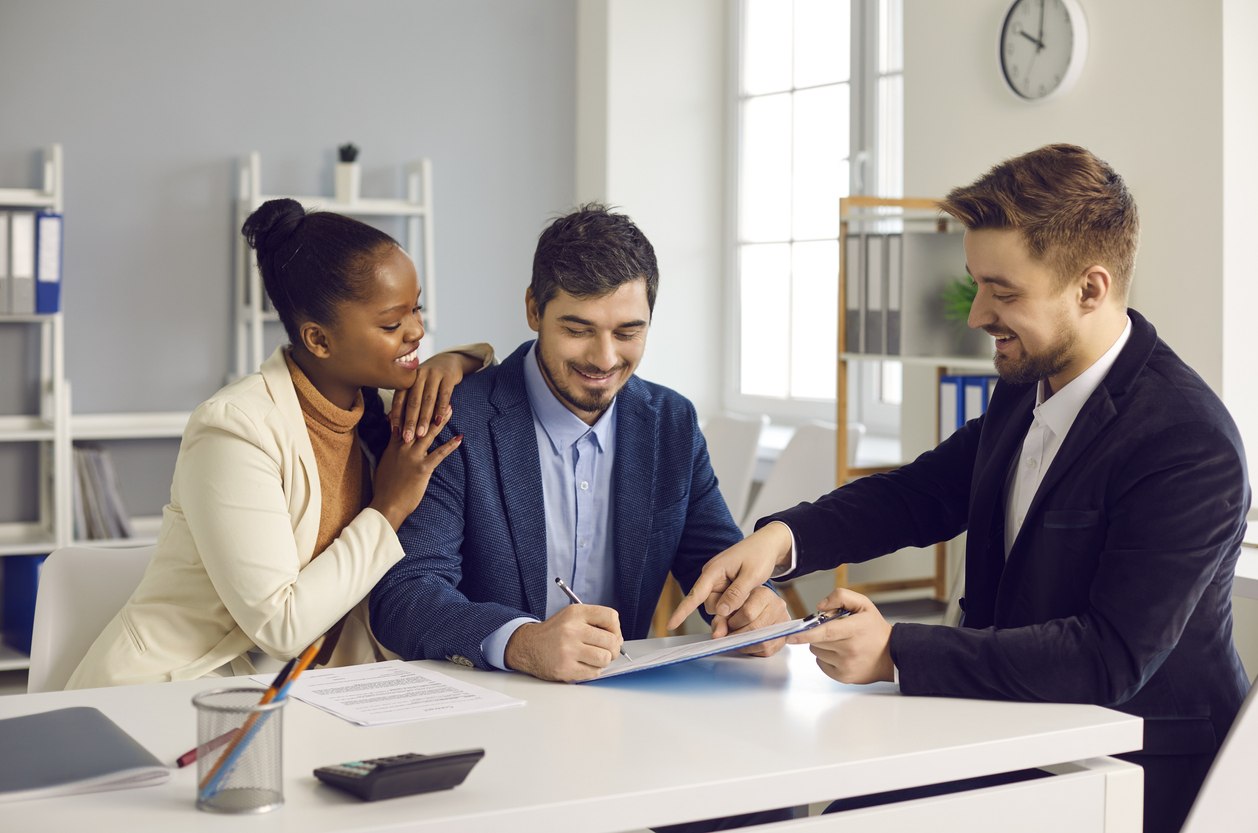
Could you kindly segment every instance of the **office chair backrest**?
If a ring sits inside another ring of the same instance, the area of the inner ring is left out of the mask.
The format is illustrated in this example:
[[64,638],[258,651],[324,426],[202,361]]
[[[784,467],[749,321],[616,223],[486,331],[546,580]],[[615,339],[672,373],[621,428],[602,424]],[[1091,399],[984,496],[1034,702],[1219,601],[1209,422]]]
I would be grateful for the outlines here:
[[836,434],[834,425],[808,424],[797,429],[773,466],[740,524],[744,535],[752,533],[755,522],[761,517],[791,507],[802,501],[812,501],[834,489],[836,477]]
[[740,520],[745,512],[751,487],[762,428],[768,423],[768,417],[764,415],[757,417],[725,415],[719,415],[705,420],[702,428],[712,466],[718,481],[718,487],[735,521]]
[[1252,831],[1258,828],[1258,800],[1255,796],[1254,775],[1258,767],[1258,686],[1252,686],[1209,772],[1180,833],[1239,833]]
[[41,568],[36,599],[27,692],[37,692],[61,690],[98,635],[126,602],[137,586],[155,550],[154,546],[131,548],[97,548],[69,545],[50,554]]

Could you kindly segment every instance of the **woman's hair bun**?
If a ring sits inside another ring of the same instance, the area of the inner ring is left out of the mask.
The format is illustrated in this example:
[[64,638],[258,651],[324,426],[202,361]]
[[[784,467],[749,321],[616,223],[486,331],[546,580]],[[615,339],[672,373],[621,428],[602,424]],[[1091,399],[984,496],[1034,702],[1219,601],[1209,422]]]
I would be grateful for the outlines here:
[[258,252],[263,258],[290,237],[306,214],[305,210],[299,202],[290,198],[279,198],[266,201],[248,217],[242,226],[241,230],[249,246]]

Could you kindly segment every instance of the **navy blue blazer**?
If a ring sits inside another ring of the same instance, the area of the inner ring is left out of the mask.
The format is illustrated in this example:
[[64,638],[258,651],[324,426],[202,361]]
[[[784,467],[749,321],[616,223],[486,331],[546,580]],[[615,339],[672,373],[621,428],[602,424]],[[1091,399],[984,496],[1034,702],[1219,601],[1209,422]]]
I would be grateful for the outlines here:
[[1032,419],[1036,385],[997,384],[986,415],[970,422],[940,446],[894,472],[861,479],[818,500],[772,516],[787,523],[796,535],[800,573],[866,560],[909,546],[926,546],[967,531],[963,628],[895,624],[890,646],[903,694],[1092,703],[1140,715],[1145,721],[1144,755],[1129,756],[1146,768],[1146,801],[1163,789],[1177,806],[1146,812],[1146,829],[1179,829],[1167,814],[1185,812],[1203,777],[1250,685],[1232,641],[1232,583],[1251,498],[1244,452],[1236,426],[1221,401],[1135,311],[1129,311],[1133,331],[1112,368],[1083,407],[1045,476],[1006,561],[1004,550],[1005,489],[1008,472]]
[[[479,647],[485,638],[509,620],[526,615],[544,619],[548,583],[543,496],[538,447],[522,367],[531,343],[526,342],[501,364],[469,376],[453,391],[453,418],[436,443],[463,433],[463,444],[436,468],[424,499],[397,533],[407,555],[375,586],[370,603],[372,629],[383,645],[407,659],[444,659],[490,668]],[[719,492],[692,404],[676,392],[633,376],[616,398],[616,453],[612,498],[615,604],[625,639],[646,638],[654,609],[670,570],[687,591],[708,559],[743,538]]]

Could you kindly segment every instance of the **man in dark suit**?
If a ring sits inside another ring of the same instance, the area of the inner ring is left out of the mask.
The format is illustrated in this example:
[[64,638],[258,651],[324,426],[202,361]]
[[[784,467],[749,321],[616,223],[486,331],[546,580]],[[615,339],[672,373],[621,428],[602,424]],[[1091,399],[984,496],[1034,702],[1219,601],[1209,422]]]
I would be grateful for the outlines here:
[[963,627],[888,624],[868,598],[840,588],[821,604],[855,614],[790,639],[809,643],[825,673],[846,683],[898,680],[903,694],[1092,703],[1139,715],[1145,720],[1143,752],[1121,756],[1145,768],[1145,830],[1178,831],[1250,684],[1232,642],[1231,588],[1251,497],[1239,433],[1221,401],[1126,302],[1138,240],[1137,208],[1122,179],[1109,166],[1081,148],[1056,144],[1008,161],[946,198],[941,208],[964,223],[967,267],[978,288],[968,323],[994,336],[999,380],[986,415],[971,421],[936,448],[892,473],[860,479],[819,499],[761,520],[754,535],[711,561],[673,619],[702,604],[728,616],[750,588],[774,574],[785,577],[947,540],[967,530]]
[[[720,494],[692,404],[679,394],[634,376],[644,351],[658,284],[658,270],[652,245],[629,218],[593,204],[552,223],[541,235],[525,300],[529,326],[538,334],[499,365],[466,378],[452,394],[453,416],[445,433],[465,437],[398,535],[407,554],[378,584],[370,600],[372,628],[383,645],[407,659],[442,658],[461,664],[522,671],[544,679],[572,681],[592,678],[618,655],[623,640],[647,637],[652,614],[669,571],[688,589],[706,560],[742,538]],[[786,606],[769,588],[761,586],[735,616],[714,619],[713,633],[735,632],[787,620]],[[585,604],[574,604],[553,581],[561,577]],[[768,655],[781,648],[781,640],[748,651]]]

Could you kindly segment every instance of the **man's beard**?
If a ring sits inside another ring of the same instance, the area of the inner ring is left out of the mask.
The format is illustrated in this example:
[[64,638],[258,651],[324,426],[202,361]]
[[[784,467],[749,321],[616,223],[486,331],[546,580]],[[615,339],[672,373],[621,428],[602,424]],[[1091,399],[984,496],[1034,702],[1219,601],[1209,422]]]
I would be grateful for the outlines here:
[[1020,359],[997,352],[994,357],[995,368],[1002,381],[1011,384],[1028,384],[1057,374],[1068,365],[1077,342],[1077,336],[1073,331],[1063,330],[1058,339],[1048,350],[1039,354],[1026,353]]
[[[546,362],[541,355],[539,346],[538,359],[538,365],[549,382],[552,389],[567,403],[585,413],[601,415],[611,404],[619,390],[609,391],[612,395],[596,394],[589,396],[583,395],[576,382],[572,387],[563,384],[551,371]],[[623,365],[618,365],[611,373],[616,373],[623,370]],[[570,363],[568,367],[577,370]]]

